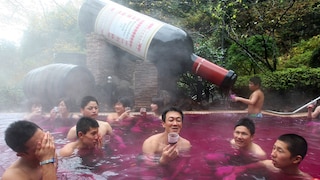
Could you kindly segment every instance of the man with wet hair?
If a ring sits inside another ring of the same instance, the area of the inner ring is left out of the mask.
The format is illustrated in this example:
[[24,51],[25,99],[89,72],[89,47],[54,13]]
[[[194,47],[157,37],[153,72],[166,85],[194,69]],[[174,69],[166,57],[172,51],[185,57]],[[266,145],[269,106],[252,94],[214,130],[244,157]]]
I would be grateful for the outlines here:
[[271,160],[265,160],[250,164],[242,166],[235,166],[225,167],[221,168],[216,171],[220,175],[230,174],[223,178],[227,180],[232,179],[236,179],[240,175],[246,172],[252,172],[252,170],[263,170],[258,172],[265,172],[264,176],[268,179],[283,180],[281,179],[299,180],[297,179],[310,180],[314,179],[310,175],[300,170],[299,167],[300,164],[306,155],[308,147],[307,142],[302,136],[295,134],[284,134],[279,136],[273,146],[271,154]]
[[48,132],[43,132],[41,128],[36,124],[32,122],[23,120],[24,121],[17,121],[9,125],[5,132],[5,139],[6,143],[16,154],[20,158],[17,160],[8,168],[6,170],[2,176],[2,180],[16,180],[35,179],[56,180],[56,168],[57,170],[56,161],[57,161],[56,157],[54,139]]
[[257,144],[253,142],[254,137],[255,133],[255,123],[249,118],[245,117],[238,120],[235,124],[233,134],[233,138],[230,142],[233,151],[229,153],[218,153],[208,154],[205,158],[209,164],[221,163],[235,165],[241,165],[259,161],[259,160],[263,160],[267,158],[264,150]]
[[87,117],[83,117],[78,120],[76,127],[77,140],[73,142],[71,142],[67,144],[59,151],[59,155],[63,157],[71,156],[75,151],[76,149],[81,150],[90,150],[101,149],[101,137],[98,132],[99,130],[99,125],[97,121],[91,118]]
[[[96,98],[92,96],[86,96],[82,99],[81,103],[81,107],[80,111],[81,111],[83,117],[89,117],[96,120],[98,122],[99,126],[99,135],[103,138],[106,134],[111,135],[112,133],[112,128],[109,123],[104,121],[99,121],[95,119],[98,117],[99,110],[99,106],[98,102]],[[67,135],[67,139],[71,140],[75,140],[77,136],[76,130],[76,126],[73,126],[69,131]]]
[[237,121],[234,127],[233,135],[233,139],[230,142],[233,147],[238,150],[238,156],[246,157],[246,161],[250,161],[252,162],[260,160],[266,159],[266,154],[264,150],[257,144],[253,142],[254,137],[255,133],[255,125],[253,121],[251,119],[247,118],[241,118],[241,119]]
[[183,120],[184,116],[182,111],[175,107],[171,107],[163,111],[162,116],[162,127],[164,128],[164,132],[153,135],[145,140],[142,147],[142,151],[147,159],[149,159],[156,164],[166,165],[178,158],[182,153],[188,151],[191,147],[190,142],[186,139],[178,135],[178,140],[173,144],[169,144],[168,137],[169,133],[179,134],[182,128]]
[[237,102],[239,102],[238,101],[248,105],[247,112],[248,110],[248,116],[251,117],[262,117],[262,109],[264,102],[264,94],[262,90],[261,89],[261,81],[260,77],[256,76],[253,77],[249,79],[249,90],[253,92],[251,94],[249,98],[249,99],[244,98],[233,95],[231,97],[232,101]]

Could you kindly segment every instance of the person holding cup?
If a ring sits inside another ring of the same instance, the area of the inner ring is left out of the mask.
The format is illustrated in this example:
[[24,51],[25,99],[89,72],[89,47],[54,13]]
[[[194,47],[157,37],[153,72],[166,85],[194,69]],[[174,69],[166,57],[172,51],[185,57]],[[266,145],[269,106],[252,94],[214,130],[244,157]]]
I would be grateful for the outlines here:
[[145,159],[151,162],[162,165],[166,165],[178,158],[182,152],[189,151],[191,147],[190,141],[184,138],[179,135],[182,128],[183,120],[183,116],[184,118],[183,112],[179,109],[175,107],[171,107],[164,110],[162,114],[162,127],[164,128],[164,132],[156,134],[151,136],[145,140],[142,147],[142,151],[146,158]]
[[116,124],[120,124],[118,123],[126,119],[132,119],[133,116],[130,114],[131,110],[131,103],[130,99],[126,97],[121,97],[123,98],[119,98],[117,102],[114,105],[114,110],[115,112],[108,114],[107,119],[106,121],[113,125]]

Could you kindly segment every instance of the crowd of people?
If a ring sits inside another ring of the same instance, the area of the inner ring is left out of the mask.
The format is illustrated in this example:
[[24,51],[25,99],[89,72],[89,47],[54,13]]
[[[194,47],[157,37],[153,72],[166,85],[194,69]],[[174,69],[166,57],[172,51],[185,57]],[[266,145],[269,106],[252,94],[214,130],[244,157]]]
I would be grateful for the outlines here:
[[[57,158],[61,158],[89,153],[99,154],[105,145],[106,140],[114,139],[119,146],[114,148],[128,148],[122,139],[128,130],[134,133],[140,132],[135,125],[148,123],[136,119],[131,113],[131,101],[124,97],[119,99],[114,105],[114,112],[108,114],[105,120],[98,119],[99,111],[99,102],[94,96],[87,96],[82,99],[80,107],[80,115],[70,113],[68,107],[69,103],[67,99],[61,99],[56,107],[51,110],[48,115],[43,113],[41,104],[35,100],[30,106],[30,113],[24,117],[24,120],[14,122],[5,130],[5,140],[7,144],[19,157],[3,174],[2,179],[43,179],[50,180],[57,179]],[[234,180],[242,173],[255,169],[262,169],[264,177],[268,179],[314,179],[308,174],[300,170],[299,166],[306,155],[308,147],[307,141],[301,136],[297,134],[281,134],[274,143],[270,159],[264,150],[254,140],[255,130],[255,124],[252,118],[261,118],[264,99],[264,95],[261,89],[261,79],[257,77],[252,77],[249,83],[249,89],[253,92],[248,99],[231,94],[231,99],[235,102],[241,102],[247,104],[248,116],[240,119],[234,124],[233,139],[229,142],[233,152],[207,154],[204,158],[209,166],[216,167],[214,172],[216,176],[228,180]],[[161,98],[152,98],[150,108],[154,119],[159,122],[159,126],[163,127],[163,132],[158,132],[145,139],[141,147],[144,163],[151,166],[165,167],[170,166],[177,169],[175,173],[179,173],[178,166],[175,165],[184,154],[188,154],[192,146],[189,140],[181,136],[184,117],[183,111],[179,108],[170,106],[165,108]],[[54,137],[44,130],[40,125],[44,122],[57,122],[69,128],[65,133],[69,142],[56,151]],[[316,107],[313,113],[314,106],[308,106],[308,118],[315,118],[319,115],[320,107]],[[171,137],[177,138],[172,141]],[[217,162],[221,166],[216,166]]]

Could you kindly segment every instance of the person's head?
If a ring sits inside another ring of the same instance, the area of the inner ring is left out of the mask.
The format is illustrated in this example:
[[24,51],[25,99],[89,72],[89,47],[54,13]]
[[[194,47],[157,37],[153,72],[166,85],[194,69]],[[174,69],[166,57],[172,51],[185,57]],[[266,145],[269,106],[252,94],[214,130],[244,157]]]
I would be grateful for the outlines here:
[[44,133],[40,127],[36,124],[30,121],[22,120],[11,123],[5,132],[5,141],[8,146],[14,151],[16,152],[18,156],[30,157],[34,157],[36,155],[34,155],[38,142],[42,140]]
[[279,136],[275,143],[274,144],[272,151],[271,156],[274,166],[281,169],[290,166],[294,165],[298,166],[301,161],[303,160],[306,155],[308,147],[307,141],[301,136],[296,134],[284,134],[280,136]]
[[249,81],[249,88],[250,90],[254,90],[258,88],[260,88],[261,84],[261,80],[260,77],[256,76],[252,77],[251,77]]
[[84,117],[89,117],[95,119],[97,118],[99,111],[99,106],[98,102],[96,98],[92,96],[84,96],[81,102],[81,112]]
[[69,99],[65,98],[61,98],[60,100],[59,98],[58,105],[59,111],[61,114],[68,113],[69,113],[70,104],[71,104]]
[[184,116],[182,111],[179,109],[175,107],[171,107],[169,108],[164,110],[162,114],[162,125],[167,133],[171,132],[175,132],[179,133],[182,127],[183,120]]
[[241,119],[237,121],[234,127],[234,131],[233,133],[235,144],[239,147],[246,147],[252,143],[255,132],[255,126],[254,122],[250,119],[246,117],[245,118],[241,118]]
[[96,120],[89,117],[81,117],[78,121],[76,125],[76,131],[78,139],[80,139],[83,144],[89,147],[94,147],[94,146],[97,142],[99,136],[98,132],[99,126],[98,122]]
[[125,97],[121,97],[121,99],[120,97],[116,103],[115,102],[114,108],[115,112],[120,113],[121,113],[125,112],[125,108],[127,107],[131,107],[131,102],[129,98]]
[[162,109],[164,105],[164,101],[163,98],[152,98],[150,106],[152,112],[157,113],[159,113]]
[[33,112],[42,113],[42,105],[41,101],[37,98],[33,98],[29,100],[28,105],[30,112]]

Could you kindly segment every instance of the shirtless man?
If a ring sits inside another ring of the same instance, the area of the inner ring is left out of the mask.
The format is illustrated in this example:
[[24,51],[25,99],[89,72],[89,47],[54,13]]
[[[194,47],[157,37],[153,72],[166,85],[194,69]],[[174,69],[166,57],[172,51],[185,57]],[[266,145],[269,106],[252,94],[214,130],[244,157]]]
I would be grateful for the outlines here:
[[[165,110],[162,115],[162,125],[164,129],[164,132],[156,134],[146,139],[143,144],[142,149],[145,156],[146,156],[154,162],[157,162],[157,164],[164,165],[168,164],[172,161],[179,157],[179,153],[190,150],[191,146],[190,142],[186,139],[180,136],[178,140],[173,146],[168,143],[168,133],[174,132],[179,134],[182,128],[183,120],[183,114],[181,110],[174,107],[170,108]],[[155,161],[155,157],[158,155],[159,157],[158,161]]]
[[[99,112],[99,105],[97,99],[91,96],[87,96],[83,98],[81,102],[81,108],[80,110],[84,118],[85,117],[89,117],[96,120],[97,117]],[[103,138],[106,134],[111,135],[112,133],[112,128],[108,122],[100,121],[97,120],[97,121],[99,125],[99,135]],[[77,135],[76,130],[76,126],[73,126],[69,131],[67,135],[67,139],[72,140],[72,141],[76,139]]]
[[224,153],[222,154],[216,153],[212,154],[208,154],[206,157],[207,162],[211,164],[214,163],[221,163],[227,164],[225,163],[232,164],[246,164],[259,161],[259,160],[263,160],[267,158],[266,155],[265,151],[257,144],[253,142],[255,131],[255,125],[253,121],[251,119],[247,118],[242,118],[235,123],[233,134],[233,138],[230,142],[231,146],[236,150],[229,154]]
[[87,117],[83,117],[78,120],[76,127],[76,130],[78,139],[76,141],[68,143],[64,147],[60,149],[59,154],[61,157],[65,157],[70,156],[76,151],[74,150],[92,150],[101,149],[101,138],[98,133],[99,127],[99,126],[98,122],[94,119]]
[[215,172],[223,172],[224,175],[230,173],[222,179],[227,180],[235,180],[240,175],[253,170],[263,170],[262,172],[266,173],[265,177],[268,179],[280,180],[284,179],[289,180],[312,180],[313,178],[308,174],[304,172],[299,169],[299,165],[302,161],[306,155],[308,146],[306,140],[302,137],[296,134],[284,134],[279,136],[273,146],[271,154],[271,160],[265,160],[250,164],[242,166],[232,166],[220,168]]
[[308,109],[307,118],[315,119],[319,118],[320,112],[320,106],[318,106],[313,110],[315,111],[312,111],[315,106],[316,105],[312,104],[307,106]]
[[16,121],[10,125],[7,129],[5,133],[5,140],[7,144],[20,158],[17,160],[8,168],[6,170],[2,176],[2,180],[24,180],[28,179],[33,180],[43,179],[48,180],[57,180],[56,173],[57,168],[56,163],[56,157],[54,139],[48,132],[43,132],[39,126],[32,122],[28,121]]
[[251,94],[249,98],[249,99],[244,98],[240,97],[234,96],[231,97],[234,102],[238,102],[237,101],[247,104],[248,106],[247,110],[248,112],[249,117],[262,117],[262,113],[261,113],[264,102],[264,94],[260,88],[261,84],[261,80],[259,77],[255,76],[255,77],[250,78],[249,85],[249,90],[253,92]]

